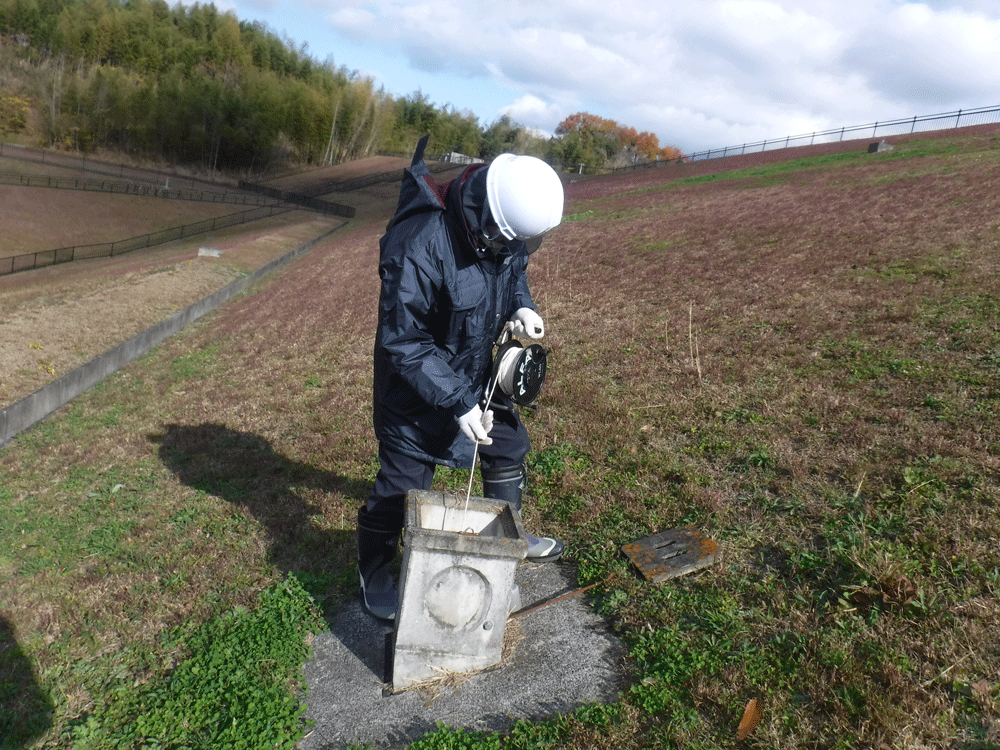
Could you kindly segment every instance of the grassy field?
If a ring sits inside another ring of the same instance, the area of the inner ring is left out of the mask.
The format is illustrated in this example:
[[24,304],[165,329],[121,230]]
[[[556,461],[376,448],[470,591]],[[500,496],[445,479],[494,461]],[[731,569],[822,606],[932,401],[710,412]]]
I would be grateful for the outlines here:
[[[611,621],[628,649],[629,688],[614,706],[586,708],[496,736],[442,728],[413,745],[419,748],[1000,748],[1000,517],[1000,282],[998,278],[1000,131],[901,142],[892,152],[869,155],[860,147],[711,174],[656,171],[577,182],[568,187],[567,218],[532,261],[531,286],[546,321],[549,373],[538,411],[524,415],[533,440],[527,526],[565,539],[582,585],[599,581],[589,601]],[[293,692],[307,633],[320,626],[316,613],[354,605],[354,513],[374,478],[370,359],[377,294],[377,240],[385,219],[354,225],[80,398],[0,452],[0,678],[8,747],[238,747],[223,731],[242,710],[254,728],[252,747],[291,746],[301,727]],[[656,586],[639,577],[620,552],[621,544],[682,523],[696,525],[721,545],[720,561],[708,571]],[[228,652],[250,667],[239,685],[220,687],[218,668]],[[738,743],[736,730],[751,699],[762,709],[759,727]],[[463,487],[463,472],[440,472],[438,484]],[[254,649],[263,639],[281,654],[271,662]]]

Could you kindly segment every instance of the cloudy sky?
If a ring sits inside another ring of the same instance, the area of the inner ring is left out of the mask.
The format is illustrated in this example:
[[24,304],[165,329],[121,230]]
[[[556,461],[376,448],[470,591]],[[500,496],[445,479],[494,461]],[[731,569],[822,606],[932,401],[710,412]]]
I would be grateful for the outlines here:
[[521,124],[551,133],[564,117],[583,110],[658,135],[661,145],[677,145],[684,153],[885,120],[1000,104],[1000,1],[991,0],[617,0],[215,0],[220,10],[233,10],[241,20],[259,20],[307,49],[309,54],[372,77],[394,97],[421,91],[435,104],[473,112],[485,126],[505,113]]

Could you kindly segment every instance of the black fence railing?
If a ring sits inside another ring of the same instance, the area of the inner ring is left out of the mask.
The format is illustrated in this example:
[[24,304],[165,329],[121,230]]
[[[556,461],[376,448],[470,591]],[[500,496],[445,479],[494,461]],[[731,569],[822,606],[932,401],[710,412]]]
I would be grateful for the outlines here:
[[7,158],[92,174],[111,176],[123,180],[146,183],[166,188],[186,188],[192,190],[204,190],[218,192],[234,188],[231,184],[189,176],[184,176],[144,167],[136,167],[106,162],[83,155],[27,147],[11,144],[0,143],[0,157]]
[[[327,181],[299,190],[300,194],[308,196],[315,196],[333,193],[348,193],[381,184],[388,184],[402,181],[405,170],[401,169],[394,170],[351,178]],[[451,170],[462,166],[461,164],[437,162],[427,163],[428,170],[432,173],[436,173]]]
[[323,200],[302,193],[282,190],[240,180],[239,189],[257,193],[286,203],[290,203],[298,206],[322,213],[347,218],[354,218],[356,211],[354,207]]
[[98,192],[164,199],[257,206],[272,205],[274,201],[264,196],[229,190],[202,190],[163,187],[163,186],[125,181],[71,178],[31,175],[0,175],[0,184]]
[[115,256],[128,252],[190,237],[207,232],[239,225],[288,212],[294,209],[286,205],[269,205],[173,228],[113,242],[74,246],[8,257],[0,258],[0,276],[77,260]]
[[253,209],[118,241],[75,246],[0,258],[0,276],[77,260],[112,256],[189,237],[206,232],[239,225],[302,208],[329,215],[351,218],[355,215],[355,208],[288,191],[278,190],[241,181],[238,187],[192,177],[185,177],[147,168],[116,165],[79,155],[69,154],[0,143],[0,157],[36,163],[56,168],[108,176],[115,179],[87,179],[47,176],[0,175],[0,184],[96,191],[168,199],[180,199],[258,207]]

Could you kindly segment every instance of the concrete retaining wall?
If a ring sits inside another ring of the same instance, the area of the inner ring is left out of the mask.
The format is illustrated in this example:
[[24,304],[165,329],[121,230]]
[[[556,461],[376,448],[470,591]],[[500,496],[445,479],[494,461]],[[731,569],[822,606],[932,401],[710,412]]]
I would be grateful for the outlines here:
[[17,402],[0,410],[0,447],[4,446],[21,432],[44,418],[125,365],[149,352],[153,348],[189,324],[213,310],[344,226],[345,223],[307,242],[245,277],[237,280],[72,371]]

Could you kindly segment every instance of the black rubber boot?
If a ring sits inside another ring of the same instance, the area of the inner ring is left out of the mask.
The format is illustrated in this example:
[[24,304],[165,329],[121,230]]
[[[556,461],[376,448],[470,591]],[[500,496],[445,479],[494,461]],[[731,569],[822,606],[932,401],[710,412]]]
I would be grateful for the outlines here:
[[[527,470],[523,463],[515,466],[490,469],[482,467],[481,472],[483,484],[483,493],[485,498],[506,501],[520,514]],[[564,551],[564,544],[560,541],[546,537],[536,537],[526,532],[528,542],[527,559],[536,562],[558,561]]]
[[523,464],[492,469],[481,468],[484,498],[502,500],[514,506],[514,509],[520,512],[522,503],[522,497],[525,484],[526,471]]
[[403,511],[369,511],[366,505],[358,510],[358,562],[360,581],[360,594],[363,607],[376,618],[389,621],[394,620],[397,607],[398,597],[390,566],[396,556],[397,546],[403,523]]

